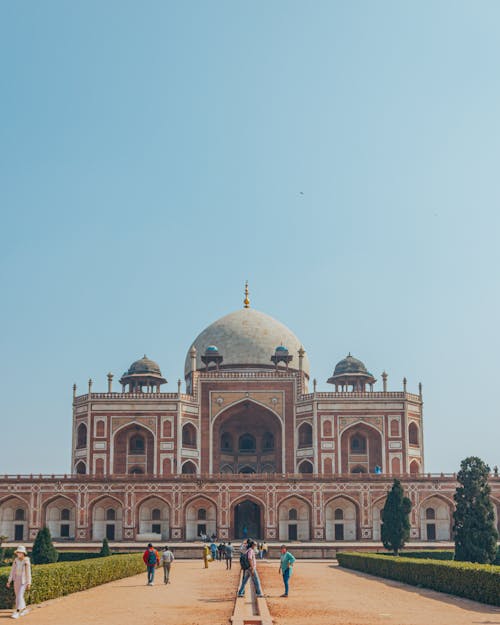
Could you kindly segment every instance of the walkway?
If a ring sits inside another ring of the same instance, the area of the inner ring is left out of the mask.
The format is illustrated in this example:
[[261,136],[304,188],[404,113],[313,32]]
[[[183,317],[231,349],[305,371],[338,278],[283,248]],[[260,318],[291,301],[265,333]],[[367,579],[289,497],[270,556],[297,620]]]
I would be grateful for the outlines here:
[[[224,563],[214,562],[205,570],[201,560],[180,561],[173,564],[171,574],[171,584],[163,584],[163,570],[158,568],[154,587],[147,587],[145,574],[124,579],[44,603],[40,606],[32,606],[30,614],[19,621],[25,625],[228,625],[233,611],[237,584],[239,577],[239,562],[228,572]],[[0,619],[10,616],[11,611],[0,611]]]
[[[277,561],[259,562],[259,571],[270,614],[276,625],[500,625],[500,609],[436,592],[411,587],[339,568],[330,561],[298,561],[292,578],[290,598],[279,598],[283,591]],[[227,572],[224,563],[212,562],[208,570],[203,569],[201,561],[176,561],[172,571],[172,583],[165,587],[159,575],[155,587],[146,586],[145,574],[122,580],[33,607],[31,614],[21,621],[27,625],[155,625],[229,625],[234,612],[234,623],[249,621],[249,617],[257,612],[266,616],[266,601],[254,602],[248,585],[245,599],[235,599],[239,575],[239,563],[235,560],[233,571]],[[0,621],[10,615],[10,611],[0,611]]]
[[441,593],[414,587],[340,568],[331,562],[298,561],[292,576],[290,597],[280,598],[283,588],[276,561],[263,563],[259,569],[270,612],[277,625],[487,625],[500,625],[500,609]]

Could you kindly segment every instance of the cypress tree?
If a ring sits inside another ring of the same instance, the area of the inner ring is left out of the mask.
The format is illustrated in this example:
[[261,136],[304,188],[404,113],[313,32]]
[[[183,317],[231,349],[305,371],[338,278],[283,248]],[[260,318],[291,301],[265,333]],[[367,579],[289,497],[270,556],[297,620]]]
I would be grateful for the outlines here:
[[109,546],[108,540],[106,537],[103,539],[102,546],[100,552],[100,556],[105,557],[112,555]]
[[34,564],[45,564],[57,562],[59,555],[53,544],[50,532],[47,527],[44,527],[39,530],[34,542],[32,552],[32,559]]
[[393,552],[396,557],[401,549],[402,549],[410,534],[410,527],[409,514],[411,510],[411,503],[410,499],[404,496],[403,489],[399,480],[395,479],[391,490],[388,494],[386,500],[381,516],[382,518],[381,535],[383,544],[386,549]]
[[493,506],[490,499],[490,488],[488,484],[489,467],[479,457],[468,457],[461,462],[461,467],[457,477],[459,485],[454,496],[456,507],[453,516],[454,520],[455,546],[455,560],[486,564],[494,561],[496,556],[498,533],[495,528]]

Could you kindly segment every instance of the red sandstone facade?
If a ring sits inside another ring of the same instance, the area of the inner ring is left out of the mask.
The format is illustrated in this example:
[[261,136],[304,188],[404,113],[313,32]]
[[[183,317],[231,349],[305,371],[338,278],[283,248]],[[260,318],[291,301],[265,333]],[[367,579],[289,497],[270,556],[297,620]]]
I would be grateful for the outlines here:
[[[202,533],[215,534],[224,539],[251,535],[269,540],[340,541],[380,541],[380,512],[394,477],[399,476],[413,504],[411,538],[417,540],[450,540],[455,482],[454,476],[431,476],[424,473],[422,394],[408,393],[405,380],[401,392],[387,392],[387,375],[383,374],[383,391],[373,391],[375,378],[351,355],[339,362],[329,382],[335,386],[333,392],[308,392],[309,373],[304,351],[286,327],[288,345],[282,345],[283,325],[247,307],[210,325],[197,339],[186,360],[186,392],[160,393],[160,386],[166,382],[157,364],[145,357],[133,364],[121,380],[123,392],[113,392],[110,373],[107,393],[90,392],[73,398],[72,475],[56,477],[7,477],[0,479],[0,533],[15,541],[32,540],[41,526],[48,525],[55,539],[82,541],[109,539],[117,541],[152,540],[194,540]],[[492,477],[491,487],[498,520],[500,505],[500,479]]]

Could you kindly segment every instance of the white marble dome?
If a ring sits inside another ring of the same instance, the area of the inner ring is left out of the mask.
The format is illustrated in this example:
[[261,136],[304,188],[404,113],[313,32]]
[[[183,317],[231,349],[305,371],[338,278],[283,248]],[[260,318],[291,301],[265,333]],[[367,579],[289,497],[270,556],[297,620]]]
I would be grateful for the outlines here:
[[[219,352],[223,357],[222,367],[244,367],[261,366],[274,367],[271,358],[278,346],[285,346],[293,357],[288,367],[297,370],[299,362],[298,351],[302,344],[293,332],[280,322],[266,314],[251,308],[242,308],[219,319],[207,327],[198,335],[193,344],[197,351],[197,369],[204,369],[201,358],[208,346],[216,346]],[[190,348],[185,359],[185,372],[186,376],[191,370]],[[306,354],[303,361],[303,370],[309,377],[309,362]]]

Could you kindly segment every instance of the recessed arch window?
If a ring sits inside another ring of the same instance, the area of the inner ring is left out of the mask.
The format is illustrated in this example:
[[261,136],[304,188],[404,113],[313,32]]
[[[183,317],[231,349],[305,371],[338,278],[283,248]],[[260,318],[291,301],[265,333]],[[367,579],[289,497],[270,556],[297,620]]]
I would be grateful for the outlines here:
[[239,441],[239,452],[256,452],[256,442],[254,436],[248,433],[241,435]]
[[409,441],[410,445],[418,445],[419,443],[419,430],[417,425],[413,422],[411,423],[410,423],[408,431],[409,435]]
[[196,428],[190,423],[188,423],[183,426],[182,433],[182,443],[184,447],[196,447],[197,443]]
[[151,516],[152,520],[161,520],[161,510],[157,508],[156,508],[152,510]]
[[365,454],[367,446],[365,437],[359,434],[355,434],[350,441],[350,447],[351,453],[356,454]]
[[143,436],[138,434],[134,434],[130,439],[129,444],[129,454],[143,455],[145,452],[145,440]]
[[221,450],[224,451],[232,451],[233,447],[233,442],[232,435],[228,432],[224,432],[221,436]]
[[82,423],[78,426],[77,431],[77,448],[85,448],[87,445],[87,426],[83,423]]
[[104,437],[105,435],[105,424],[103,420],[98,420],[96,424],[96,437]]
[[76,473],[79,475],[85,475],[86,473],[86,466],[84,462],[82,461],[81,461],[77,463],[76,468]]
[[313,472],[313,467],[312,463],[306,460],[303,460],[298,467],[299,473],[304,474],[312,474]]
[[304,423],[299,427],[298,436],[298,444],[299,448],[310,447],[312,446],[312,442],[313,434],[312,426],[308,423]]
[[70,519],[70,510],[66,508],[65,508],[61,510],[61,514],[60,516],[61,520],[65,521],[69,521]]
[[207,518],[207,510],[204,508],[199,508],[197,514],[197,519],[200,520],[206,520]]
[[112,521],[116,520],[116,510],[112,508],[108,508],[106,511],[106,520],[108,521]]
[[18,521],[24,521],[25,519],[25,510],[21,508],[17,508],[15,512],[15,520]]
[[336,508],[334,512],[334,520],[343,520],[344,518],[344,513],[343,509],[339,508]]
[[427,521],[428,520],[435,520],[436,517],[434,508],[429,507],[429,508],[426,509],[426,513],[425,513]]
[[197,469],[196,465],[192,462],[190,461],[186,461],[182,466],[182,474],[195,474],[197,473]]
[[297,520],[298,518],[298,514],[297,509],[293,508],[292,507],[289,511],[288,516],[289,520]]
[[275,446],[274,435],[270,432],[265,432],[263,436],[262,443],[262,447],[263,451],[270,451],[274,450]]

